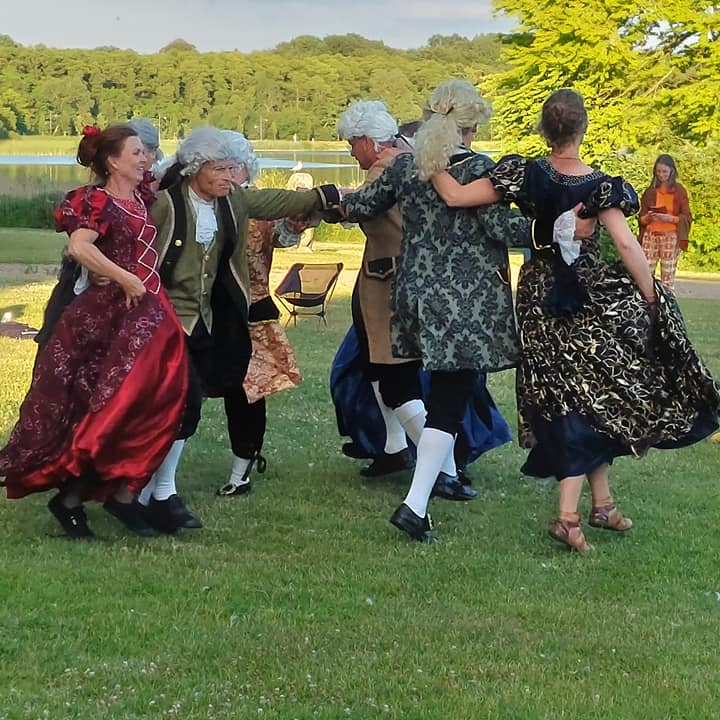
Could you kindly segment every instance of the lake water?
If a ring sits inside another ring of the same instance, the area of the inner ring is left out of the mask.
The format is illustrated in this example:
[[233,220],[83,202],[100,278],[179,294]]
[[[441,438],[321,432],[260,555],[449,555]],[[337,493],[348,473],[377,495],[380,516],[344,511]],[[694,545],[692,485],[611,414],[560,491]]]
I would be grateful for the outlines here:
[[[0,194],[24,197],[30,197],[41,192],[56,191],[66,191],[89,181],[89,170],[78,165],[72,156],[0,156]],[[257,150],[261,173],[275,169],[287,172],[300,161],[303,165],[303,171],[312,174],[316,184],[335,183],[343,186],[358,185],[364,178],[364,173],[348,152],[303,150]]]

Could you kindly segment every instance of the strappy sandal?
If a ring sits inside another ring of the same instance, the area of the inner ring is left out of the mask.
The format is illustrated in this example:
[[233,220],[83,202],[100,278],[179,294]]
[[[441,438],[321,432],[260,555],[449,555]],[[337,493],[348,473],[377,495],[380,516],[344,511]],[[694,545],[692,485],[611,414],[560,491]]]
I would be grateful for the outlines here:
[[613,504],[610,505],[592,508],[589,517],[589,524],[593,527],[621,532],[626,531],[633,527],[633,521],[625,516]]
[[550,527],[549,532],[550,537],[566,546],[571,550],[581,553],[585,553],[594,550],[593,546],[587,542],[579,523],[556,518]]

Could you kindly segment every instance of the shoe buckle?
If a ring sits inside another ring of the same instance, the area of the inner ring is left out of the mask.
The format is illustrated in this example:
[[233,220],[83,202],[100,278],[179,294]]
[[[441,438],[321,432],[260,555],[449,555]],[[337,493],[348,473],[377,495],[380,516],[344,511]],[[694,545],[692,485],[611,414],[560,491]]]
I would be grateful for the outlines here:
[[426,516],[427,522],[427,526],[428,530],[433,530],[434,526],[430,513],[427,513]]

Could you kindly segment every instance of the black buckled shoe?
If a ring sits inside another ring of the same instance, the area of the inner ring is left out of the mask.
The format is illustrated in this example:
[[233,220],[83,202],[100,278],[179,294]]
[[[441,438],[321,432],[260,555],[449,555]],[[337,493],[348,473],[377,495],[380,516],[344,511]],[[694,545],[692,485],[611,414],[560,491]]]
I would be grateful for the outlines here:
[[258,451],[250,460],[249,464],[243,474],[239,483],[228,482],[216,491],[216,495],[224,497],[240,496],[251,492],[252,488],[252,484],[249,478],[251,470],[255,467],[257,473],[261,474],[265,473],[267,465],[267,461]]
[[48,508],[51,513],[61,525],[66,536],[71,539],[90,539],[94,537],[94,534],[87,524],[87,518],[83,507],[69,508],[65,507],[62,502],[62,494],[58,493],[48,503]]
[[477,496],[477,491],[462,483],[458,476],[452,476],[440,471],[430,497],[438,497],[453,501],[469,501],[473,499]]
[[248,480],[239,484],[227,483],[217,490],[217,495],[219,496],[226,497],[239,496],[250,493],[252,489],[252,482]]
[[198,529],[203,527],[201,520],[187,508],[181,496],[174,494],[164,500],[157,500],[152,496],[145,511],[145,518],[152,527],[164,533],[172,533],[179,529]]
[[117,519],[131,532],[137,535],[145,537],[155,537],[160,533],[146,521],[142,507],[136,500],[128,503],[122,503],[112,497],[103,503],[103,508]]
[[390,523],[407,534],[413,539],[420,542],[429,543],[437,542],[437,538],[431,533],[432,525],[430,515],[426,513],[424,518],[417,515],[403,502],[395,511],[390,519]]
[[376,457],[371,464],[361,469],[360,472],[364,477],[377,477],[413,468],[415,463],[411,451],[407,448],[396,453],[388,454],[384,452]]

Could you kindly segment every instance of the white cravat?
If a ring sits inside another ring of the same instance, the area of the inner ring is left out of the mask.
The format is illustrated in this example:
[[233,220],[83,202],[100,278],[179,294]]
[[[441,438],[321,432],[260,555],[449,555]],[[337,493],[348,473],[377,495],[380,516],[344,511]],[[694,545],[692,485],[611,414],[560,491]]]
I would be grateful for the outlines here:
[[214,201],[207,201],[201,198],[189,187],[188,195],[196,216],[196,227],[195,240],[206,248],[210,245],[218,228],[217,220],[214,207]]

